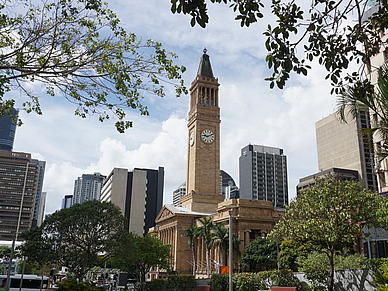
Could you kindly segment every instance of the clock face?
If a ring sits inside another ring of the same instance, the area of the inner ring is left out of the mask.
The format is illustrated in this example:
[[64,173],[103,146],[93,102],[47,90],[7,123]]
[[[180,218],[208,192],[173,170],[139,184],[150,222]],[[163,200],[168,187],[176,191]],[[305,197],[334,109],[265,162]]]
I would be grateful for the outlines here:
[[194,143],[194,132],[191,132],[190,134],[189,143],[190,141],[190,145],[191,147]]
[[206,130],[202,131],[201,137],[204,142],[209,143],[210,143],[214,141],[214,135],[212,131],[210,130]]

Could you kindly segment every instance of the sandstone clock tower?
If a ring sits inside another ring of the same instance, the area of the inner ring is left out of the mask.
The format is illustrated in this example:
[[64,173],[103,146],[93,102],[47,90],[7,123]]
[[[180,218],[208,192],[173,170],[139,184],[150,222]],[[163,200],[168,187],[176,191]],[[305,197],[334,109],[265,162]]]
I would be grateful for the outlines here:
[[209,57],[205,48],[204,53],[201,58],[197,75],[191,86],[190,110],[188,116],[188,157],[187,168],[186,195],[181,198],[182,206],[194,211],[209,212],[214,212],[217,208],[218,203],[222,202],[224,199],[220,192],[220,117],[218,79],[214,78]]

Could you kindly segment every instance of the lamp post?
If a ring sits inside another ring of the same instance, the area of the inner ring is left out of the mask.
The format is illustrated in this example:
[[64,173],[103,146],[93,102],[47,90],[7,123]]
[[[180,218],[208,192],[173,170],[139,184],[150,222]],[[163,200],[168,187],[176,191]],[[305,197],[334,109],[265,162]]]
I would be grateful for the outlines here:
[[232,215],[233,211],[231,210],[229,210],[229,291],[233,291],[233,284],[232,280],[233,270],[233,224]]

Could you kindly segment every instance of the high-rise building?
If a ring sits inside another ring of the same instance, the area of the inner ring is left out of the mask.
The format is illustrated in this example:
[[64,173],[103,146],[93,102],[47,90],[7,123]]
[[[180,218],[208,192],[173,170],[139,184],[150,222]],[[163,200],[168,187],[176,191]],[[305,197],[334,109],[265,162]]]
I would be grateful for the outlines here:
[[248,145],[241,149],[241,155],[239,159],[240,194],[240,198],[245,199],[271,201],[275,207],[283,207],[288,204],[288,190],[287,167],[287,159],[283,152],[283,149],[260,145]]
[[0,117],[0,150],[11,151],[12,151],[14,142],[16,128],[16,124],[14,120],[12,119],[14,118],[18,115],[18,111],[19,110],[15,109],[10,111],[10,115],[6,115],[2,117]]
[[31,154],[27,153],[6,151],[0,151],[0,240],[13,240],[15,236],[18,225],[19,225],[19,233],[26,231],[31,227],[34,213],[35,197],[37,192],[39,173],[39,167],[36,163],[32,162]]
[[177,189],[173,191],[173,205],[176,207],[181,207],[182,205],[181,201],[181,197],[183,197],[186,193],[186,182],[185,182],[181,184]]
[[322,119],[316,123],[316,135],[317,145],[318,163],[319,171],[324,171],[333,168],[340,168],[354,170],[358,171],[359,175],[359,181],[366,189],[377,190],[377,183],[376,178],[373,172],[374,168],[374,163],[373,156],[368,147],[368,141],[362,134],[362,130],[370,127],[370,123],[369,114],[367,109],[360,109],[358,117],[354,120],[349,116],[346,117],[347,122],[341,122],[336,112]]
[[143,235],[147,233],[150,228],[155,226],[155,220],[162,207],[164,183],[164,168],[159,166],[158,170],[148,169],[142,169],[136,168],[131,172],[126,169],[118,168],[114,168],[104,181],[100,199],[102,201],[110,201],[119,207],[122,213],[127,219],[128,224],[127,226],[129,231],[137,235]]
[[65,195],[63,199],[62,200],[62,204],[61,209],[63,209],[70,208],[72,205],[73,195]]
[[74,185],[73,200],[72,204],[82,203],[91,200],[99,200],[101,192],[103,181],[106,177],[97,172],[93,174],[83,174],[82,177],[78,177],[75,181]]
[[45,171],[46,162],[44,161],[40,161],[32,158],[31,163],[37,165],[39,170],[38,182],[37,186],[37,190],[35,198],[34,212],[32,225],[33,227],[38,226],[40,226],[43,221],[44,217],[44,212],[46,199],[46,195],[42,194],[43,183]]

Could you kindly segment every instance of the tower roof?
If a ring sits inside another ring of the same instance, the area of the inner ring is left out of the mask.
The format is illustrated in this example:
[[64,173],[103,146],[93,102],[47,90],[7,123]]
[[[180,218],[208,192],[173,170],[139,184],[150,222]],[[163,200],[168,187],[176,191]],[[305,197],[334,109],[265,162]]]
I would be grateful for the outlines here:
[[199,66],[197,74],[197,76],[212,78],[214,79],[214,77],[211,66],[209,57],[206,53],[207,51],[206,47],[203,51],[203,55],[201,57]]

